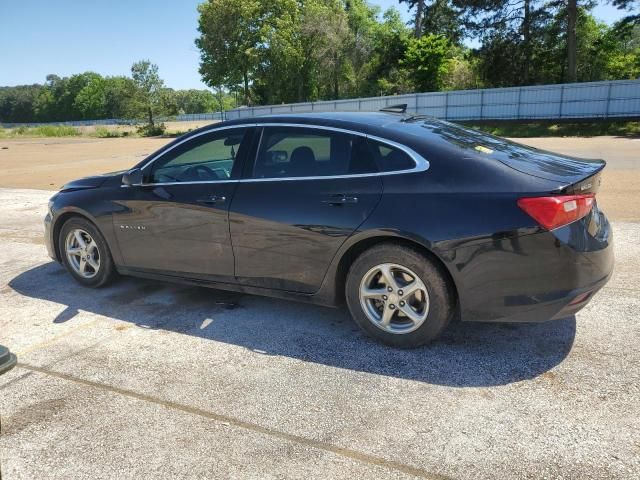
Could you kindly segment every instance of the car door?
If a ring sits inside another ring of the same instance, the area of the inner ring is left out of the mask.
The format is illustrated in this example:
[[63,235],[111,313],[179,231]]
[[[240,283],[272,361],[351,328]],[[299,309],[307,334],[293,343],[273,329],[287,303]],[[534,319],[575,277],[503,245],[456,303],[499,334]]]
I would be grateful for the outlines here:
[[340,246],[369,216],[381,198],[383,182],[375,173],[375,166],[365,151],[365,137],[334,129],[274,125],[263,127],[254,161],[245,171],[245,177],[239,184],[230,209],[230,228],[234,251],[237,282],[247,285],[310,293],[318,291],[330,263]]
[[161,271],[165,273],[224,281],[234,281],[233,255],[229,234],[228,209],[236,188],[247,144],[254,128],[230,128],[199,134],[172,148],[143,168],[144,180],[143,185],[124,186],[120,190],[119,211],[114,214],[113,219],[119,247],[126,267],[131,269]]

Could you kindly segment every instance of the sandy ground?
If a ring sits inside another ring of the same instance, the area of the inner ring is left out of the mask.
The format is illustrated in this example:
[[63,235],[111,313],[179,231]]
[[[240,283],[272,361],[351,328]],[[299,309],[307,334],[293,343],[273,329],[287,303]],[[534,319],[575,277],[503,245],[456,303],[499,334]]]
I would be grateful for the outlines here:
[[127,138],[99,139],[79,137],[63,138],[11,139],[0,140],[0,187],[30,188],[56,190],[69,180],[86,176],[131,168],[151,153],[167,143],[170,139],[152,138]]
[[617,266],[613,279],[578,316],[548,323],[512,325],[456,324],[432,347],[408,351],[388,349],[362,336],[345,311],[245,295],[125,278],[102,290],[80,289],[59,265],[48,260],[41,244],[42,219],[50,191],[0,188],[0,344],[8,344],[19,355],[20,365],[0,379],[0,411],[3,415],[0,445],[3,479],[260,478],[350,479],[415,478],[439,479],[552,478],[609,479],[640,478],[640,328],[637,313],[640,308],[640,224],[615,221]]
[[[127,138],[105,139],[81,138],[47,139],[0,139],[0,187],[30,188],[55,190],[69,180],[94,174],[128,169],[171,140],[155,138]],[[609,163],[603,174],[603,188],[597,199],[603,209],[611,218],[626,221],[640,221],[640,139],[633,139],[613,137],[595,137],[591,138],[543,138],[513,139],[530,145],[549,150],[589,158],[604,158]]]

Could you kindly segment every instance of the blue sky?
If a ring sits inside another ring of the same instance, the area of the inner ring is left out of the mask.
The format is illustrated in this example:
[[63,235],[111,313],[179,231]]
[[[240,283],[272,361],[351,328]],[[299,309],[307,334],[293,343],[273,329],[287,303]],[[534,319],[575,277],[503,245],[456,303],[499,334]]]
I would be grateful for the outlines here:
[[[43,83],[47,74],[54,73],[63,76],[90,70],[105,75],[128,75],[132,62],[147,58],[159,65],[160,73],[169,88],[205,88],[198,73],[199,53],[193,42],[197,34],[197,5],[202,0],[115,0],[103,1],[81,0],[0,0],[0,44],[3,48],[0,57],[0,85]],[[593,11],[596,17],[610,24],[624,14],[608,5],[600,5]],[[410,14],[404,5],[399,5],[397,0],[368,0],[384,9],[395,5],[408,21]]]

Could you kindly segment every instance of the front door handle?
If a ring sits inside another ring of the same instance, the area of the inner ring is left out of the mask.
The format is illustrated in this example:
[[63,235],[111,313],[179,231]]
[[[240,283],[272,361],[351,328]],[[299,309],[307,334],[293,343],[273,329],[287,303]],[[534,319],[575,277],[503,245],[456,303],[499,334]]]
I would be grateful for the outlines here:
[[223,203],[227,200],[225,196],[212,195],[212,196],[197,200],[199,203],[208,204],[216,204]]
[[354,204],[358,202],[358,198],[354,196],[342,194],[336,194],[338,195],[333,195],[326,199],[321,201],[324,203],[335,206],[339,206],[349,204]]

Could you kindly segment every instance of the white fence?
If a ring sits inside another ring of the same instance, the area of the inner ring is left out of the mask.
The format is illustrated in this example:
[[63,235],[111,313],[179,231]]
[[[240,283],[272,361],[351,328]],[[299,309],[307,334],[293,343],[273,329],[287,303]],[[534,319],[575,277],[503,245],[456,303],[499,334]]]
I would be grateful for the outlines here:
[[[474,120],[534,120],[623,119],[640,118],[640,80],[624,80],[596,82],[471,90],[424,93],[330,101],[324,101],[239,108],[225,112],[180,115],[162,120],[169,121],[189,121],[234,119],[281,113],[347,111],[376,111],[389,106],[406,103],[408,112],[428,115],[453,121]],[[57,124],[75,126],[125,124],[135,123],[130,120],[104,119],[63,122],[53,122]],[[27,124],[0,124],[5,127],[34,126],[43,124],[31,123]]]
[[325,101],[241,108],[226,112],[226,119],[242,118],[269,114],[306,112],[349,111],[376,111],[389,106],[406,103],[408,112],[428,115],[449,120],[510,120],[640,118],[640,80],[629,80],[502,88],[425,93],[331,101]]

